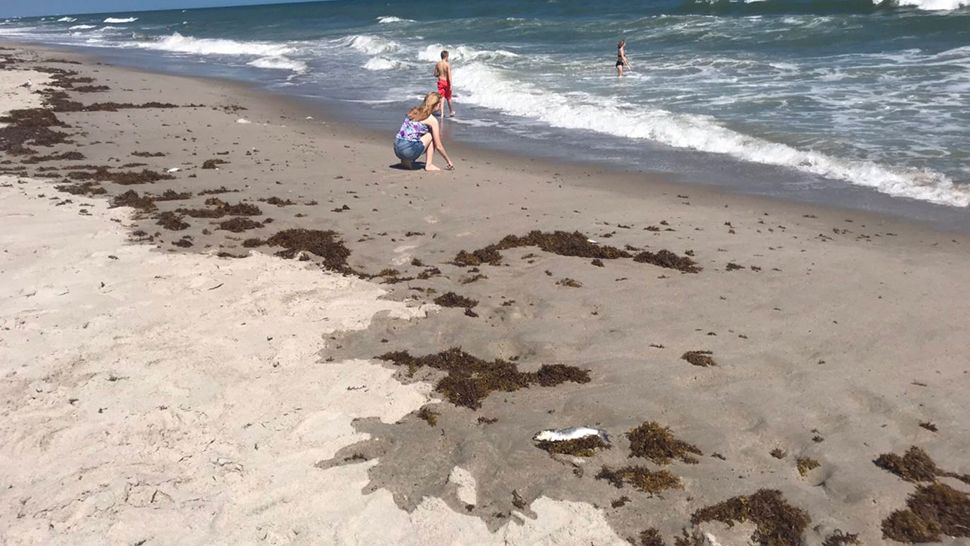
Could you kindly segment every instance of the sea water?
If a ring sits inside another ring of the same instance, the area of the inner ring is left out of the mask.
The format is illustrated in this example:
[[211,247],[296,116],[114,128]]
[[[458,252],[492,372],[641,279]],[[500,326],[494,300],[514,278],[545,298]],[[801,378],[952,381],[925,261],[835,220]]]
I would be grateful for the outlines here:
[[[676,0],[591,2],[575,0],[408,1],[340,0],[302,4],[12,19],[0,21],[0,37],[89,48],[115,62],[182,73],[234,78],[330,105],[343,119],[394,133],[405,110],[436,85],[432,70],[442,48],[449,50],[454,68],[456,119],[447,125],[450,138],[543,157],[604,162],[621,169],[668,173],[683,180],[728,186],[739,191],[886,211],[937,221],[966,224],[970,193],[970,0],[770,0],[752,1]],[[631,66],[623,78],[615,76],[616,42],[625,38]]]

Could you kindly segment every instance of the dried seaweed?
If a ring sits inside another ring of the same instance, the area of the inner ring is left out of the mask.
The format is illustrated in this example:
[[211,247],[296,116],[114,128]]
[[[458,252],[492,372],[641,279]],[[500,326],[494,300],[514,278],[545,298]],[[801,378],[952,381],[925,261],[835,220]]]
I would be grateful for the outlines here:
[[812,458],[808,457],[800,457],[796,459],[796,467],[800,475],[804,477],[812,470],[821,466],[821,464],[816,460]]
[[809,515],[804,511],[787,503],[780,491],[763,489],[748,496],[737,496],[715,505],[698,510],[691,516],[691,522],[695,525],[709,521],[719,521],[728,525],[749,521],[756,525],[756,529],[751,538],[756,543],[763,546],[799,546],[803,544],[802,534],[811,521]]
[[821,546],[835,546],[858,545],[863,543],[858,539],[858,534],[846,533],[837,529],[829,536],[825,540]]
[[679,478],[665,470],[652,471],[642,466],[628,466],[616,469],[611,469],[604,465],[596,476],[596,479],[605,480],[617,488],[622,488],[625,484],[629,484],[640,491],[652,494],[656,494],[668,489],[681,489],[682,485]]
[[182,217],[171,211],[167,211],[161,213],[156,216],[157,221],[156,223],[168,230],[177,231],[183,230],[189,227],[188,223],[184,222]]
[[275,253],[279,256],[286,258],[293,258],[300,252],[308,252],[322,258],[324,266],[329,269],[342,272],[351,272],[346,261],[350,254],[350,250],[337,238],[337,234],[332,231],[311,230],[303,229],[289,229],[277,233],[268,239],[267,244],[284,247],[285,250]]
[[698,460],[694,455],[702,456],[703,452],[695,446],[676,438],[669,428],[652,421],[646,422],[631,430],[626,435],[630,443],[630,457],[639,457],[646,458],[657,464],[665,465],[676,459],[688,464],[697,464]]
[[595,453],[597,449],[609,449],[611,446],[602,440],[601,436],[595,435],[591,435],[580,438],[558,441],[551,441],[545,440],[536,442],[536,447],[546,451],[551,454],[564,454],[582,457],[592,457]]
[[457,294],[453,292],[448,292],[434,299],[434,303],[440,306],[452,308],[456,307],[469,309],[478,305],[478,301]]
[[681,356],[682,359],[695,366],[702,367],[708,367],[717,366],[716,362],[710,355],[714,354],[710,351],[694,350],[696,351],[688,351]]
[[230,219],[219,223],[217,229],[238,233],[249,230],[263,227],[263,224],[246,217],[234,217]]
[[229,162],[221,159],[210,159],[203,162],[201,169],[217,169],[219,165],[226,164]]
[[68,126],[60,121],[55,114],[44,108],[12,110],[0,117],[0,136],[0,151],[15,155],[25,155],[37,153],[27,145],[48,147],[66,142],[69,134],[51,128]]
[[75,195],[88,195],[86,196],[101,195],[107,193],[107,192],[100,184],[93,182],[85,182],[81,183],[62,184],[54,186],[56,190]]
[[685,273],[699,273],[702,269],[696,262],[689,258],[679,256],[672,252],[665,249],[662,249],[655,253],[644,251],[633,257],[634,261],[640,263],[649,263],[660,267],[678,270]]
[[640,546],[666,546],[658,530],[654,528],[650,528],[641,532],[639,535]]
[[898,476],[906,481],[915,483],[920,482],[933,482],[939,477],[948,477],[957,479],[970,485],[970,475],[958,474],[940,469],[927,453],[918,447],[912,446],[902,457],[891,453],[881,455],[873,461],[875,465]]
[[501,261],[502,257],[499,251],[513,248],[529,246],[537,246],[544,251],[563,256],[605,259],[613,259],[630,257],[629,253],[611,246],[599,245],[589,241],[588,237],[579,232],[570,233],[561,231],[545,232],[536,230],[523,237],[508,235],[497,243],[472,252],[460,251],[453,261],[456,265],[473,266],[485,264],[496,265]]
[[424,406],[419,409],[416,415],[419,418],[427,422],[429,426],[434,427],[437,423],[437,418],[440,414],[432,410],[428,406]]
[[931,484],[918,486],[915,492],[907,498],[907,509],[895,511],[882,522],[882,529],[884,538],[910,543],[939,542],[944,536],[959,537],[970,537],[970,495],[944,484],[936,482]]
[[568,366],[558,365],[542,365],[537,372],[520,372],[515,364],[499,359],[488,362],[463,352],[460,348],[452,348],[445,351],[420,357],[414,357],[403,351],[387,353],[376,358],[389,361],[399,366],[406,366],[412,374],[419,368],[428,367],[448,373],[435,385],[435,390],[440,393],[452,404],[478,410],[485,398],[491,393],[497,391],[512,392],[536,384],[546,387],[554,386],[567,381],[581,383],[590,382],[588,371]]
[[123,171],[113,172],[109,171],[109,167],[104,166],[100,166],[91,171],[72,171],[67,176],[72,179],[77,180],[91,180],[101,182],[111,182],[123,185],[131,185],[153,183],[162,180],[170,180],[175,178],[171,175],[145,169],[140,172],[130,171]]
[[156,210],[156,206],[153,199],[147,196],[141,196],[133,190],[129,190],[119,195],[114,197],[111,202],[111,207],[129,207],[148,212]]

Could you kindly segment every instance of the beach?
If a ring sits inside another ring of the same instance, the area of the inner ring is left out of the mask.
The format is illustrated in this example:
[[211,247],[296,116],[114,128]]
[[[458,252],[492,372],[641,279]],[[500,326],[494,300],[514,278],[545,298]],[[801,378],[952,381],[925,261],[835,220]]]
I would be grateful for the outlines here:
[[[336,544],[876,544],[893,541],[967,544],[970,365],[965,357],[970,236],[884,215],[734,194],[594,164],[549,161],[448,143],[456,171],[435,173],[396,170],[390,141],[397,117],[383,133],[351,126],[319,107],[230,82],[166,75],[119,67],[71,52],[6,43],[1,51],[3,110],[32,109],[30,115],[0,118],[0,209],[4,222],[0,307],[3,422],[0,428],[0,523],[7,544],[331,543]],[[536,442],[539,431],[586,426],[603,431],[605,440],[570,445]],[[920,508],[935,493],[937,517]]]

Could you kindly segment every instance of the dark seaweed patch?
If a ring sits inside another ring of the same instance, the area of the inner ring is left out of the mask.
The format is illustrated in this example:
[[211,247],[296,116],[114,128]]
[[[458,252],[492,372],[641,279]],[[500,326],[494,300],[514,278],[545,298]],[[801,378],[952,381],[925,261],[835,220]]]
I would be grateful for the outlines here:
[[858,537],[858,534],[846,533],[838,529],[826,538],[822,545],[823,546],[841,546],[862,544]]
[[54,186],[56,190],[76,195],[88,195],[86,196],[101,195],[107,193],[107,192],[101,185],[94,182],[82,182],[84,183],[63,184]]
[[156,201],[166,201],[183,200],[188,199],[192,197],[192,192],[177,192],[170,189],[166,189],[162,194],[155,196],[151,197]]
[[970,485],[970,475],[958,474],[940,469],[927,453],[918,447],[912,446],[902,457],[891,453],[881,455],[873,461],[875,465],[898,476],[904,480],[915,483],[920,482],[933,482],[939,477],[948,477],[957,479]]
[[672,252],[665,249],[662,249],[655,253],[647,251],[642,252],[633,257],[634,261],[640,263],[647,263],[661,267],[678,270],[685,273],[699,273],[702,269],[698,264],[688,257],[681,257]]
[[821,466],[819,462],[813,458],[807,457],[800,457],[796,459],[796,467],[798,471],[801,476],[805,476],[812,470]]
[[67,176],[72,179],[79,180],[91,180],[101,182],[111,182],[123,185],[131,185],[151,183],[163,180],[170,180],[175,178],[168,174],[160,173],[146,169],[139,172],[131,171],[125,171],[111,172],[108,167],[102,166],[90,171],[72,171]]
[[265,202],[268,204],[274,205],[280,207],[295,205],[294,201],[287,199],[285,200],[274,196],[267,199],[261,199],[259,200]]
[[448,292],[432,300],[436,304],[443,307],[448,307],[452,308],[456,307],[469,309],[478,305],[478,301],[457,294],[453,292]]
[[536,447],[546,451],[551,454],[564,454],[582,457],[592,457],[595,453],[597,449],[608,449],[611,447],[606,443],[597,434],[580,438],[560,441],[547,441],[545,440],[536,442]]
[[695,351],[689,351],[683,354],[681,358],[682,359],[695,366],[704,367],[718,366],[716,362],[710,355],[714,354],[710,351],[704,351],[699,350]]
[[86,159],[82,153],[75,151],[66,152],[57,154],[51,154],[43,156],[33,156],[21,162],[25,164],[34,164],[42,162],[55,161],[73,161]]
[[203,162],[201,169],[217,169],[219,165],[226,164],[229,162],[221,159],[210,159]]
[[219,223],[217,229],[238,233],[249,230],[263,227],[263,224],[260,223],[245,217],[234,217],[230,219]]
[[182,217],[171,211],[167,211],[161,213],[156,216],[157,221],[156,223],[168,230],[177,231],[183,230],[189,227],[188,223],[184,222]]
[[802,533],[811,521],[809,515],[804,511],[787,503],[780,491],[763,489],[751,495],[733,497],[721,503],[698,510],[691,516],[691,522],[696,525],[708,521],[719,521],[728,525],[749,521],[756,525],[756,529],[751,538],[761,546],[798,546],[802,544]]
[[646,422],[628,432],[626,435],[630,442],[631,457],[640,457],[649,459],[657,464],[665,465],[670,463],[674,458],[689,464],[695,464],[699,461],[693,455],[703,456],[702,451],[695,446],[676,438],[668,427],[663,426],[655,422]]
[[246,248],[252,248],[265,245],[267,241],[257,238],[250,238],[243,241],[242,246]]
[[398,366],[407,366],[412,374],[419,368],[428,367],[448,373],[435,385],[435,390],[440,393],[453,404],[477,410],[485,398],[493,391],[511,392],[537,384],[544,386],[554,386],[567,381],[582,383],[590,382],[588,371],[561,365],[542,365],[537,372],[520,372],[515,364],[499,359],[488,362],[468,354],[457,348],[452,348],[445,351],[421,357],[414,357],[404,351],[386,353],[375,358],[389,361]]
[[603,466],[600,472],[596,475],[596,479],[605,480],[617,488],[621,488],[628,483],[636,489],[646,493],[655,494],[668,489],[680,489],[682,486],[679,478],[665,470],[652,471],[642,466],[628,466],[616,469]]
[[152,152],[137,151],[130,154],[130,155],[138,157],[164,157],[166,154],[159,152],[152,153]]
[[882,529],[884,538],[910,543],[939,542],[944,535],[954,537],[970,537],[970,496],[966,493],[954,489],[944,484],[936,482],[928,485],[921,485],[907,498],[907,509],[895,511],[882,522]]
[[337,238],[337,234],[332,231],[311,230],[303,229],[289,229],[277,233],[268,239],[267,244],[284,247],[283,251],[277,252],[277,255],[286,258],[292,258],[302,251],[306,251],[322,258],[325,267],[332,270],[344,272],[351,272],[346,262],[350,254],[350,250]]
[[437,418],[440,414],[432,410],[428,406],[424,406],[416,413],[417,417],[427,422],[429,426],[435,427],[437,423]]
[[111,202],[112,207],[129,207],[148,212],[156,209],[153,199],[147,196],[141,196],[133,190],[129,190],[119,195],[114,197]]
[[640,546],[665,546],[665,543],[657,529],[653,528],[649,528],[641,532],[639,535]]
[[513,248],[529,246],[537,246],[544,251],[563,256],[605,259],[613,259],[631,257],[628,252],[609,246],[596,244],[589,241],[588,237],[579,232],[570,233],[561,231],[545,232],[536,230],[523,237],[508,235],[497,243],[472,252],[462,251],[458,253],[453,261],[456,265],[469,266],[475,266],[483,264],[498,265],[502,257],[499,251]]
[[68,126],[60,121],[55,114],[43,108],[12,110],[0,118],[0,124],[5,124],[0,130],[0,151],[15,155],[25,155],[37,153],[27,145],[48,147],[66,142],[69,134],[51,128]]
[[203,190],[198,192],[199,195],[213,195],[225,193],[233,193],[241,191],[237,189],[228,189],[224,186],[219,186],[221,187],[207,190]]

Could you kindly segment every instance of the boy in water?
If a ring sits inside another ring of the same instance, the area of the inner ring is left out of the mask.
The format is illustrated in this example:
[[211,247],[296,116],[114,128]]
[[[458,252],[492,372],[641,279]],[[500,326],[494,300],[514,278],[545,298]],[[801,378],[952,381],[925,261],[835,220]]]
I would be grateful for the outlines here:
[[452,103],[452,77],[450,65],[448,61],[449,57],[449,51],[443,50],[440,55],[441,60],[436,64],[434,74],[438,78],[437,85],[438,93],[446,100],[448,107],[450,116],[456,115]]

